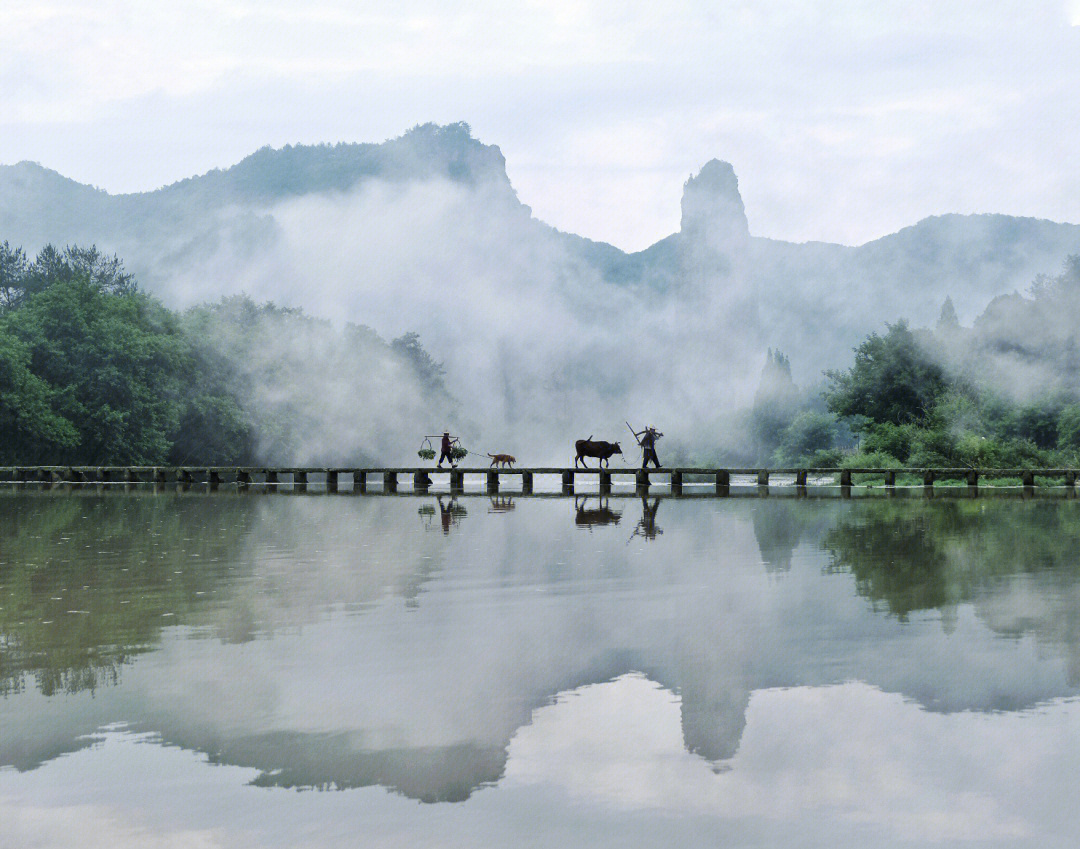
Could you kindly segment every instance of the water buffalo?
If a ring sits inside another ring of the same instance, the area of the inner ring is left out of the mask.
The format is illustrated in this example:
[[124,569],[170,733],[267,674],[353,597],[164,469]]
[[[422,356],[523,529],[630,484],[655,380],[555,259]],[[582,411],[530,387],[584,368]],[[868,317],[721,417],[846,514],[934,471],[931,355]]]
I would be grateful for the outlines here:
[[609,458],[614,454],[623,454],[618,442],[609,442],[601,440],[592,440],[591,436],[586,440],[579,440],[575,441],[576,452],[575,469],[581,463],[583,467],[588,468],[584,461],[584,457],[594,457],[599,458],[598,466],[609,465]]

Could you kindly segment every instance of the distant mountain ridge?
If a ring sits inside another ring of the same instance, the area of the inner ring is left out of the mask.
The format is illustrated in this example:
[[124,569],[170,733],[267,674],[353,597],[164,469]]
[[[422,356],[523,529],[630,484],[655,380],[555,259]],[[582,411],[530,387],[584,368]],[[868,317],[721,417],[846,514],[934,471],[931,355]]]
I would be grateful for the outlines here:
[[[479,214],[526,221],[497,244],[499,256],[520,262],[526,278],[533,253],[547,257],[557,246],[557,274],[588,285],[591,278],[647,298],[691,299],[705,289],[723,296],[723,315],[731,315],[746,345],[783,347],[804,372],[839,364],[863,335],[903,316],[918,324],[932,322],[946,296],[951,296],[963,322],[972,318],[996,295],[1026,288],[1037,274],[1057,272],[1066,256],[1080,252],[1080,225],[1001,215],[949,215],[927,218],[898,232],[856,247],[818,242],[798,244],[752,236],[733,167],[713,159],[685,183],[680,230],[640,252],[626,253],[611,245],[556,230],[533,217],[511,185],[500,149],[474,139],[467,124],[426,124],[381,144],[347,144],[262,148],[231,167],[182,180],[152,192],[115,195],[75,182],[32,162],[0,167],[0,239],[33,251],[44,244],[91,243],[120,254],[145,287],[174,303],[211,299],[227,292],[205,261],[206,255],[224,251],[234,263],[252,261],[283,237],[276,205],[296,200],[347,195],[378,183],[389,197],[414,185],[445,182],[472,194]],[[452,217],[440,236],[454,237]],[[178,274],[187,278],[182,287],[173,282]],[[410,231],[401,238],[429,238]],[[501,238],[492,225],[489,239]]]

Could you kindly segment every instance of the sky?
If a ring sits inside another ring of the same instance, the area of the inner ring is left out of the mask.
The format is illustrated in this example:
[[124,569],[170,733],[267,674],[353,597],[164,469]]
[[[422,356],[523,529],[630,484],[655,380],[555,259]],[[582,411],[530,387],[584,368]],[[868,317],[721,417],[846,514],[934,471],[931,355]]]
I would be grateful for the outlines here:
[[574,0],[543,2],[399,0],[393,4],[332,0],[246,2],[81,0],[5,0],[0,6],[0,164],[31,160],[114,193],[146,190],[235,162],[264,145],[383,141],[419,123],[467,121],[480,141],[500,146],[517,193],[539,218],[562,229],[637,251],[678,229],[681,185],[711,157],[734,164],[753,234],[797,241],[820,240],[859,244],[934,214],[996,212],[1080,223],[1080,0],[892,0],[669,2]]

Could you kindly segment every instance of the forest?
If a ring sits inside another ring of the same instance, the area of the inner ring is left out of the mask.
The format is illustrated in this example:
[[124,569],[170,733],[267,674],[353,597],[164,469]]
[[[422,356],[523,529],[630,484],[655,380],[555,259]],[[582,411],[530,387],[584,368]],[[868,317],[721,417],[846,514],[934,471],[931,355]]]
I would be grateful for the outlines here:
[[[234,464],[296,461],[298,445],[309,442],[313,431],[312,410],[327,382],[314,380],[311,372],[345,376],[339,394],[351,400],[350,386],[377,379],[415,395],[425,393],[434,405],[444,398],[443,371],[411,332],[388,343],[369,328],[346,323],[341,330],[296,310],[236,296],[176,313],[142,290],[117,257],[104,255],[96,247],[43,248],[34,259],[5,241],[0,247],[0,463],[78,465]],[[368,456],[378,449],[363,442],[362,429],[345,433],[352,458]],[[325,448],[327,461],[337,457]],[[361,410],[350,417],[362,421]]]
[[854,361],[849,369],[825,371],[823,385],[806,393],[794,385],[786,356],[770,350],[750,416],[758,461],[782,465],[865,468],[936,467],[1016,468],[1021,467],[1075,467],[1080,461],[1080,357],[1074,316],[1080,314],[1080,256],[1071,256],[1059,274],[1036,277],[1027,293],[996,297],[968,328],[960,325],[951,301],[946,299],[934,328],[911,328],[903,318],[870,335],[854,350]]

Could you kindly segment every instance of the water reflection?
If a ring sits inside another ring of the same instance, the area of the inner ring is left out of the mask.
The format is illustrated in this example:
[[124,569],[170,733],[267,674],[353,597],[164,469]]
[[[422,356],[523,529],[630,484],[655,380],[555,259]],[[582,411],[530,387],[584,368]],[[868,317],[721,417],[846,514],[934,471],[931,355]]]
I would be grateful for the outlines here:
[[612,510],[609,505],[610,499],[603,497],[575,496],[575,526],[591,530],[595,526],[618,525],[622,516],[622,512]]
[[619,685],[629,699],[651,699],[658,688],[677,717],[682,750],[716,774],[736,771],[759,695],[794,688],[810,693],[859,683],[870,693],[891,694],[923,711],[956,716],[955,734],[975,712],[1018,711],[1076,695],[1080,665],[1080,584],[1075,554],[1080,537],[1077,503],[1039,499],[772,498],[768,500],[666,500],[663,529],[656,525],[661,499],[644,497],[634,534],[651,544],[629,547],[625,533],[578,533],[618,524],[630,500],[578,497],[571,526],[565,499],[482,498],[490,509],[466,512],[467,497],[302,499],[194,495],[0,493],[0,765],[30,771],[89,745],[112,722],[221,764],[250,769],[255,786],[337,789],[376,786],[425,802],[459,802],[505,781],[515,741],[567,693],[628,680],[649,682],[647,688]]

